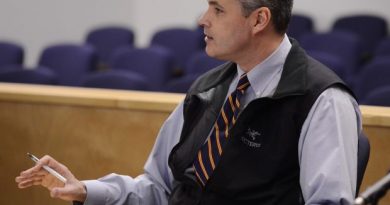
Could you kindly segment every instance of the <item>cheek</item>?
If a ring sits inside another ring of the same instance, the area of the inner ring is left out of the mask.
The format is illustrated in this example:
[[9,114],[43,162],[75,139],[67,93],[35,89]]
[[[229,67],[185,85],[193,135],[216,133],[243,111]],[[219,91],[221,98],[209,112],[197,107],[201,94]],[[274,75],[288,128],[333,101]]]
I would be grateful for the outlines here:
[[226,36],[226,42],[228,42],[228,45],[235,47],[239,47],[250,39],[250,36],[249,36],[247,31],[242,29],[236,29],[232,31],[229,36]]
[[236,22],[234,23],[233,21],[227,23],[221,24],[217,29],[216,26],[214,31],[219,31],[213,33],[214,35],[214,39],[208,44],[210,48],[208,49],[217,49],[221,51],[224,50],[228,50],[240,47],[250,38],[249,28],[245,25],[245,22]]

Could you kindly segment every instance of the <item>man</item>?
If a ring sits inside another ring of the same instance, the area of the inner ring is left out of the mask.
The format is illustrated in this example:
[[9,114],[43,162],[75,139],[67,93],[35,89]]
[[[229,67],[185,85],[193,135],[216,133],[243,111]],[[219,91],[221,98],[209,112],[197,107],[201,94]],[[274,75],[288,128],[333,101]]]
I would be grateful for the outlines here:
[[[352,204],[356,189],[357,149],[357,137],[361,130],[361,120],[358,106],[348,89],[334,73],[306,55],[294,39],[289,39],[285,34],[291,14],[292,0],[208,0],[209,7],[198,22],[204,29],[207,55],[220,59],[231,61],[212,70],[201,77],[192,85],[184,101],[180,104],[166,121],[161,129],[154,147],[145,165],[145,174],[134,178],[112,174],[98,180],[78,181],[66,167],[48,156],[43,157],[36,166],[21,173],[16,179],[19,187],[24,188],[34,185],[43,185],[49,189],[52,197],[89,204],[277,204]],[[42,169],[42,165],[48,165],[63,175],[68,180],[65,186]]]

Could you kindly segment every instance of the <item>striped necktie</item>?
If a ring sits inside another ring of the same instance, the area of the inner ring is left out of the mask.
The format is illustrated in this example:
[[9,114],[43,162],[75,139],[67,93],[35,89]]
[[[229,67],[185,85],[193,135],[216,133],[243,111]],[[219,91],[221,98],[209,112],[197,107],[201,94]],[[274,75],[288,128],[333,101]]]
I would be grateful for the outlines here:
[[240,77],[236,90],[231,93],[221,109],[218,117],[215,123],[212,131],[208,139],[205,144],[201,147],[193,164],[197,178],[202,185],[204,186],[214,170],[222,154],[223,146],[228,139],[229,135],[229,130],[235,123],[239,112],[240,104],[240,99],[244,93],[246,89],[250,86],[246,73],[243,73]]

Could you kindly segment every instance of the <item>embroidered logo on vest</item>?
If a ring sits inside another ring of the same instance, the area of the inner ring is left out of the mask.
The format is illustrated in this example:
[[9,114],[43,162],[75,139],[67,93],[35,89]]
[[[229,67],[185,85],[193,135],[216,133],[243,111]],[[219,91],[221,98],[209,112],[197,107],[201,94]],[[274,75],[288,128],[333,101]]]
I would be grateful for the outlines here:
[[258,139],[261,135],[261,133],[255,130],[248,128],[248,129],[245,136],[241,136],[241,141],[246,145],[250,147],[257,148],[261,147],[261,143],[258,143],[259,139]]

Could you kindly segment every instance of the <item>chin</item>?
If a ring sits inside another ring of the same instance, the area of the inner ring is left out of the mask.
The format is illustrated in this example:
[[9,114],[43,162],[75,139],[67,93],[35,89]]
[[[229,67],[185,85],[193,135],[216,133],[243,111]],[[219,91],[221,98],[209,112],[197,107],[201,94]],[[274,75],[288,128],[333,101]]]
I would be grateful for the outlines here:
[[210,51],[206,49],[207,50],[205,50],[207,55],[214,58],[213,52],[210,52]]
[[220,60],[224,60],[220,58],[222,57],[214,50],[206,46],[205,53],[206,51],[207,55],[213,58],[219,59]]

